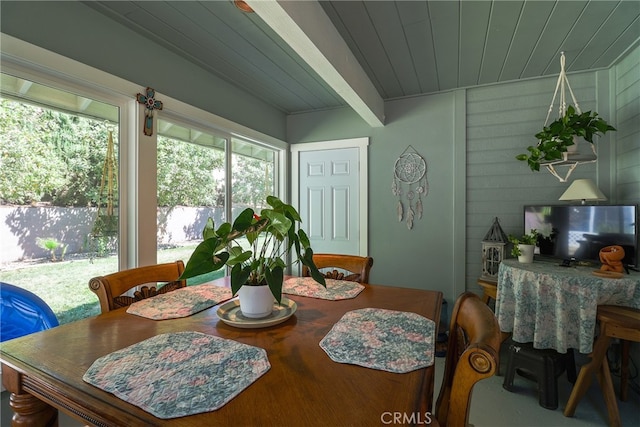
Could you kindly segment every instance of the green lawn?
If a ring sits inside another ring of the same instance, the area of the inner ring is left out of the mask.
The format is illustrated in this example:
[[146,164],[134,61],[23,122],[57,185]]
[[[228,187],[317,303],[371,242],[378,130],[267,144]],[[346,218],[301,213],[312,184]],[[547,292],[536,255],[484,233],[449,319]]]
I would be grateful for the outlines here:
[[[25,263],[24,267],[0,271],[0,281],[18,286],[30,291],[41,297],[53,310],[61,324],[100,314],[99,303],[97,297],[88,287],[89,280],[93,277],[117,271],[118,266],[116,257],[104,257],[106,258],[81,259],[58,262],[47,262],[32,264]],[[162,250],[158,252],[158,263],[175,261],[181,258],[186,264],[196,244],[192,245]],[[188,285],[198,284],[222,276],[223,270],[189,280]]]

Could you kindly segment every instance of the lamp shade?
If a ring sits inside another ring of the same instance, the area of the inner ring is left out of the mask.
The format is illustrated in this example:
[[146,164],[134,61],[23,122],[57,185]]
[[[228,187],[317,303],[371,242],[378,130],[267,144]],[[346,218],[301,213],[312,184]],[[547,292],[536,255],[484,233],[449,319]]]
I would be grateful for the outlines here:
[[603,201],[607,200],[606,196],[601,192],[592,180],[588,179],[578,179],[573,181],[571,185],[567,189],[558,200],[564,201],[581,200],[584,205],[584,201]]

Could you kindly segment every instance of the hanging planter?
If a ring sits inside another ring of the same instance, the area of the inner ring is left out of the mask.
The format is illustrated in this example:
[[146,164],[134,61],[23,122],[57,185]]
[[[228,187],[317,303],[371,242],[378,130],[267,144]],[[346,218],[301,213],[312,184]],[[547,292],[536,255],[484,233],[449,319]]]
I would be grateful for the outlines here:
[[[561,70],[551,104],[542,130],[534,135],[539,141],[536,146],[527,147],[528,153],[520,154],[515,158],[520,161],[526,161],[532,171],[539,171],[541,166],[545,166],[549,172],[555,176],[562,182],[566,181],[571,173],[578,164],[596,162],[597,156],[593,136],[602,135],[609,131],[616,131],[614,127],[610,125],[595,112],[589,111],[582,113],[568,82],[565,70],[565,61],[564,52],[561,52]],[[560,89],[560,99],[559,118],[547,125],[557,94]],[[577,154],[577,144],[582,139],[590,143],[591,153],[585,156]],[[555,166],[568,166],[569,170],[563,178],[557,171]],[[573,104],[566,107],[565,92],[565,86],[570,92]]]
[[577,112],[573,106],[569,105],[565,114],[553,122],[548,126],[544,126],[542,131],[534,136],[540,141],[536,146],[527,147],[529,154],[520,154],[516,158],[521,161],[526,161],[532,171],[539,171],[541,165],[559,160],[569,161],[571,154],[577,152],[579,137],[592,144],[595,135],[603,135],[607,132],[616,130],[594,112],[589,111],[582,113]]
[[97,236],[108,236],[117,235],[119,226],[118,215],[99,214],[97,216],[92,229],[92,235]]
[[102,172],[100,187],[96,204],[97,206],[95,219],[90,233],[87,237],[85,242],[91,259],[95,256],[104,256],[110,253],[116,249],[117,245],[119,226],[119,221],[117,203],[118,198],[117,167],[113,136],[111,129],[108,133],[106,154]]

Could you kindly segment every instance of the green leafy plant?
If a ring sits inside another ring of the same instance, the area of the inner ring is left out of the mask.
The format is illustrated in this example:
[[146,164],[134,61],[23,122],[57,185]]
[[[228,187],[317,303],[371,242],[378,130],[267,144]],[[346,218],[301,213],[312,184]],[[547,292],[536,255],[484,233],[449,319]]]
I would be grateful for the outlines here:
[[536,229],[531,229],[529,233],[524,234],[521,238],[517,238],[510,234],[508,235],[508,239],[513,245],[511,252],[511,255],[515,257],[520,256],[521,254],[520,248],[517,246],[522,244],[525,245],[536,245],[539,234]]
[[67,246],[58,241],[52,237],[46,238],[37,238],[36,243],[40,248],[44,249],[49,250],[51,257],[52,262],[59,261],[56,257],[56,249],[61,248],[60,261],[64,260],[64,255],[66,254]]
[[577,114],[574,107],[570,105],[567,108],[566,113],[544,128],[534,136],[540,141],[536,146],[531,146],[527,147],[528,153],[517,155],[516,159],[522,161],[526,161],[532,171],[539,171],[541,163],[559,160],[563,157],[563,153],[568,152],[568,147],[574,145],[574,136],[583,138],[590,143],[594,144],[593,137],[596,135],[602,135],[609,131],[617,130],[611,126],[596,113],[589,111],[579,114]]
[[[285,261],[291,250],[295,248],[295,255],[291,254],[293,264],[299,262],[309,267],[312,277],[319,283],[326,287],[325,279],[313,262],[313,253],[306,233],[301,229],[296,230],[296,223],[302,222],[299,214],[294,207],[283,202],[275,196],[267,196],[267,204],[272,208],[262,209],[259,216],[250,208],[243,210],[233,223],[223,223],[216,231],[213,219],[209,218],[203,232],[204,241],[197,246],[187,263],[181,279],[186,279],[221,269],[226,265],[231,266],[231,286],[234,296],[243,285],[257,286],[267,284],[275,298],[280,304],[285,267],[290,265]],[[250,250],[244,249],[238,240],[244,236],[251,246]]]

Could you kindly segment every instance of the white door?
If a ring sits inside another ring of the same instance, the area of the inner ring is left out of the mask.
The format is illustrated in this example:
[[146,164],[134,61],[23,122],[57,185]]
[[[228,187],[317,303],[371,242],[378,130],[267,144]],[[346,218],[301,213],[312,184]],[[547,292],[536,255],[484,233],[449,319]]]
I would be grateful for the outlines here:
[[302,226],[309,236],[314,253],[334,253],[367,255],[367,179],[366,150],[369,141],[365,138],[348,140],[330,141],[292,146],[293,183],[292,183],[294,203],[298,206],[303,222]]

